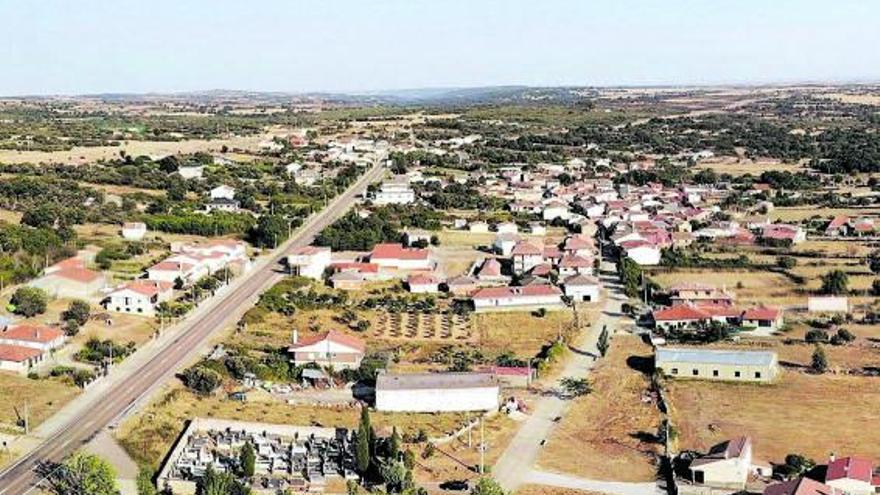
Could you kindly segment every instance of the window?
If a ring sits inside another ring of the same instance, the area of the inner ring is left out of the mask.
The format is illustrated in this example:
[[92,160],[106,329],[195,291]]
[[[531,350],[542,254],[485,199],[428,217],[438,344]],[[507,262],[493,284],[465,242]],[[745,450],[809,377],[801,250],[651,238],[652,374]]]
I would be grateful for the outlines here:
[[713,370],[712,375],[713,373],[713,377],[718,377],[719,375],[719,370]]
[[755,377],[756,379],[760,379],[761,377],[761,372],[755,372]]
[[698,376],[699,374],[699,370],[697,369],[693,369],[692,371],[692,375],[694,376]]
[[671,374],[676,375],[678,374],[678,368],[672,368],[671,370]]
[[735,370],[734,375],[736,378],[740,378],[741,377],[741,373],[740,371],[736,371]]

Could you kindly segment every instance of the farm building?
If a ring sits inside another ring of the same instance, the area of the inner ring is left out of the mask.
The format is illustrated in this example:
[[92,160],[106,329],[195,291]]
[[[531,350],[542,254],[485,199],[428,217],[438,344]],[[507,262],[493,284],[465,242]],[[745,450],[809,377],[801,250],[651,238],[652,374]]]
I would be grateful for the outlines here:
[[427,249],[405,248],[398,244],[390,243],[384,243],[375,245],[369,256],[369,262],[375,264],[382,268],[399,269],[427,270],[432,268],[433,264]]
[[750,437],[739,437],[721,443],[711,447],[708,453],[693,460],[690,466],[691,476],[691,482],[715,488],[744,489],[749,474],[752,470],[752,443]]
[[527,310],[539,308],[554,309],[563,307],[562,292],[557,288],[551,285],[532,285],[520,287],[494,287],[479,289],[472,297],[475,311]]
[[682,348],[657,348],[654,365],[665,375],[671,377],[729,381],[770,382],[778,376],[779,372],[777,353],[764,351],[746,351]]
[[776,308],[762,306],[746,310],[742,316],[742,326],[752,328],[760,329],[779,330],[784,324],[783,311]]
[[485,373],[419,373],[415,374],[380,374],[377,379],[376,388],[376,409],[380,411],[403,412],[446,412],[469,411],[490,411],[499,408],[499,384],[494,375]]
[[23,374],[26,373],[43,359],[43,352],[38,349],[16,345],[10,345],[0,344],[0,370]]
[[29,283],[29,286],[41,289],[52,297],[61,298],[90,299],[106,286],[106,280],[102,273],[90,270],[85,267],[85,262],[82,258],[74,257],[60,262],[45,269],[43,276]]
[[574,301],[585,302],[595,302],[599,300],[600,296],[600,284],[597,279],[584,275],[576,274],[564,279],[563,286],[565,295]]

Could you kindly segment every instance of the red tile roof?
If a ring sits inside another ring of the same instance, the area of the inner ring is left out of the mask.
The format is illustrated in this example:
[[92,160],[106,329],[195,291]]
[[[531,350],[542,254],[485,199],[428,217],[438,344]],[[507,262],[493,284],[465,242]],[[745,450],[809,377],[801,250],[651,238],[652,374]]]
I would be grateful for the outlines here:
[[50,342],[64,335],[60,330],[42,325],[24,324],[21,324],[8,327],[0,332],[0,338],[27,342],[44,343]]
[[78,282],[87,283],[94,281],[101,277],[101,274],[97,272],[83,268],[62,268],[62,269],[52,272],[47,276],[59,277]]
[[776,320],[780,315],[782,310],[775,308],[762,306],[760,307],[752,308],[745,311],[743,315],[743,319],[748,320]]
[[515,245],[513,249],[511,254],[514,256],[521,255],[543,255],[543,249],[529,242],[525,241],[521,241]]
[[837,459],[828,463],[826,474],[826,482],[841,479],[852,479],[862,481],[868,483],[872,483],[873,473],[873,465],[871,459],[860,457],[852,456]]
[[355,271],[361,273],[378,273],[379,269],[378,265],[373,263],[351,262],[337,262],[330,265],[333,270],[337,272],[342,271]]
[[377,244],[373,249],[370,256],[370,260],[377,259],[419,260],[424,260],[428,259],[429,253],[427,249],[403,248],[400,244],[387,243],[382,244]]
[[483,263],[481,267],[478,271],[479,276],[488,277],[495,277],[501,275],[501,264],[496,259],[492,258],[487,258]]
[[423,273],[415,273],[408,276],[407,281],[408,285],[412,286],[415,285],[434,285],[439,283],[439,279],[435,276],[431,274]]
[[331,330],[316,335],[308,336],[299,339],[298,343],[290,345],[289,350],[294,350],[328,340],[332,342],[352,348],[362,352],[366,351],[366,345],[364,341],[357,337],[346,334],[336,330]]
[[689,305],[678,305],[672,307],[659,310],[653,312],[653,317],[655,321],[679,321],[702,320],[710,318],[709,314],[694,307]]
[[843,492],[824,484],[806,477],[802,477],[796,479],[771,485],[764,489],[763,495],[843,495]]
[[146,280],[142,279],[129,282],[125,284],[116,291],[129,289],[130,290],[146,296],[152,296],[172,288],[174,286],[169,282],[164,281]]
[[36,357],[42,354],[42,351],[33,348],[13,345],[4,345],[0,344],[0,361],[21,362],[25,361],[28,359]]

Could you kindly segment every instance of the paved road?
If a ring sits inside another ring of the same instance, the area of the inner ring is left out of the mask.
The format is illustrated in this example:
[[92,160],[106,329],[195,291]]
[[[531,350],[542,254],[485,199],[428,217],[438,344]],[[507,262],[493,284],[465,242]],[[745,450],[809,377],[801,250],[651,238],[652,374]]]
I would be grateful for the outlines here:
[[604,481],[594,480],[554,473],[531,470],[525,475],[525,483],[541,485],[604,493],[612,495],[647,495],[664,493],[655,482],[645,482],[641,483]]
[[355,196],[364,191],[369,183],[381,177],[385,170],[377,163],[351,187],[308,221],[268,259],[240,278],[231,290],[214,298],[208,311],[197,312],[186,322],[174,340],[152,350],[154,355],[137,369],[116,371],[127,375],[115,377],[116,381],[105,393],[95,395],[83,412],[72,417],[35,449],[0,474],[0,495],[20,495],[30,492],[38,481],[34,469],[41,460],[58,461],[77,449],[148,396],[190,360],[194,352],[198,350],[214,332],[222,328],[234,318],[240,317],[254,302],[258,294],[270,287],[284,275],[278,270],[281,259],[292,248],[308,245],[319,231],[346,212],[354,204]]
[[[519,430],[495,465],[492,471],[493,476],[506,491],[515,492],[523,483],[532,482],[528,478],[540,452],[541,442],[549,438],[555,423],[552,419],[564,415],[570,402],[555,395],[548,394],[539,399],[533,408],[533,412]],[[581,337],[573,346],[573,352],[560,377],[573,377],[582,378],[587,376],[595,363],[595,357],[599,354],[596,345],[601,329],[606,325],[611,332],[617,326],[622,304],[627,298],[620,293],[619,286],[613,276],[603,277],[607,296],[601,317]],[[602,267],[603,273],[614,270],[614,264],[604,263]],[[603,462],[600,458],[594,462]]]

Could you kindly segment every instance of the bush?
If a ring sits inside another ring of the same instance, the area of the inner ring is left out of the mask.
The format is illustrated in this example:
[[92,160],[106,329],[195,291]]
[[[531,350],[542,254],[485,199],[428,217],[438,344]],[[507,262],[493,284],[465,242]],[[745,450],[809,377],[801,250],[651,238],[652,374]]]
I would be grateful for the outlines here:
[[65,321],[74,321],[80,326],[84,325],[88,322],[90,315],[90,306],[88,302],[81,300],[75,300],[71,302],[66,310],[62,312],[61,319]]
[[10,302],[15,308],[13,312],[26,317],[32,317],[44,313],[46,310],[48,302],[48,295],[42,289],[30,287],[21,287],[16,290],[11,299]]
[[829,335],[825,330],[819,329],[814,328],[807,331],[805,335],[805,341],[808,343],[825,343],[829,341]]
[[844,345],[853,342],[857,337],[848,330],[844,328],[839,328],[835,335],[831,337],[830,341],[834,346],[840,345]]
[[199,365],[196,365],[186,370],[182,375],[182,380],[186,386],[195,392],[201,395],[208,395],[212,393],[221,385],[222,381],[221,375],[215,371]]
[[797,259],[793,257],[789,256],[779,256],[776,260],[777,265],[781,268],[786,270],[794,268],[797,264]]

